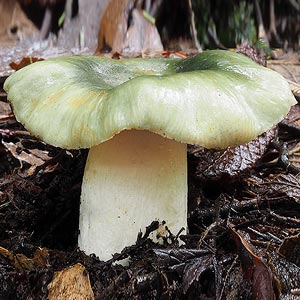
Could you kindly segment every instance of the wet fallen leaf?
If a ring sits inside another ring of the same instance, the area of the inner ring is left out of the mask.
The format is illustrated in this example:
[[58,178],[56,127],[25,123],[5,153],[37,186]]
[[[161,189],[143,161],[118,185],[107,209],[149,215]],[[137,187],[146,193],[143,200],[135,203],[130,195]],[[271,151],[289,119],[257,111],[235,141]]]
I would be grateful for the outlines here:
[[[279,281],[282,294],[287,294],[291,293],[292,290],[295,289],[299,288],[300,276],[300,269],[298,266],[282,257],[275,253],[273,253],[271,261],[272,265],[272,268],[276,274]],[[282,299],[284,299],[281,294]],[[287,298],[290,299],[294,299],[292,298]]]
[[185,295],[194,283],[199,281],[201,275],[207,270],[212,268],[212,263],[213,257],[212,253],[208,250],[188,249],[154,249],[152,250],[156,256],[158,264],[161,266],[167,267],[168,271],[174,272],[174,271],[182,276],[183,289]]
[[48,296],[49,300],[94,300],[94,295],[91,286],[88,273],[83,265],[79,263],[74,265],[61,271],[55,273],[52,281],[48,286]]
[[202,257],[195,259],[186,265],[184,270],[183,281],[183,290],[185,294],[187,293],[188,289],[192,286],[194,282],[199,280],[201,275],[207,270],[212,268],[213,255],[209,255],[209,256]]
[[300,234],[297,235],[289,237],[287,237],[279,248],[278,251],[278,253],[289,261],[297,265],[298,266],[300,266],[300,259],[299,255],[300,249]]
[[273,128],[250,142],[246,144],[235,147],[229,147],[225,150],[198,150],[193,150],[193,153],[198,156],[199,160],[197,170],[197,176],[202,179],[212,179],[216,180],[222,178],[223,176],[230,177],[238,176],[241,172],[245,172],[255,165],[255,164],[264,154],[270,142],[274,137],[275,133],[275,129]]
[[162,265],[170,266],[184,262],[210,254],[211,253],[207,250],[187,249],[182,248],[184,249],[153,249],[153,251],[157,257],[158,259],[159,264]]
[[278,288],[274,283],[273,275],[269,267],[265,264],[261,258],[254,253],[250,245],[239,233],[234,230],[231,230],[231,233],[235,241],[240,259],[243,271],[245,278],[252,286],[252,300],[276,300],[279,293],[276,289]]
[[294,200],[295,202],[300,203],[300,174],[296,175],[289,173],[288,174],[270,175],[268,178],[257,184],[256,188],[257,187],[260,193],[263,193],[271,198],[281,196],[285,196]]
[[296,126],[299,126],[300,124],[300,106],[298,105],[296,105],[292,107],[289,113],[284,119],[282,122],[283,123],[288,124],[292,124]]

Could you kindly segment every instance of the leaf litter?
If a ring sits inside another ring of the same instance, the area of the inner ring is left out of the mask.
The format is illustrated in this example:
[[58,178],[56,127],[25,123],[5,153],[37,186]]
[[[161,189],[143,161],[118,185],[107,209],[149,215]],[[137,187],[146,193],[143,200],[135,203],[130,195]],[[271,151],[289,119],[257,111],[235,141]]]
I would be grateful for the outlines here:
[[[15,119],[3,91],[1,91],[0,104],[0,289],[0,299],[55,299],[77,295],[77,299],[141,299],[277,299],[293,299],[300,287],[299,237],[300,231],[299,155],[299,105],[294,106],[287,118],[277,126],[247,144],[221,151],[190,147],[188,153],[189,185],[189,234],[173,233],[172,239],[166,240],[160,245],[154,243],[147,237],[155,228],[155,222],[149,225],[144,236],[137,235],[137,243],[126,248],[107,262],[100,261],[93,255],[87,256],[76,247],[78,231],[78,220],[81,183],[87,151],[67,151],[47,145],[31,136]],[[129,264],[118,264],[125,259],[129,260]],[[74,286],[74,280],[80,284]],[[82,291],[89,291],[88,296]]]

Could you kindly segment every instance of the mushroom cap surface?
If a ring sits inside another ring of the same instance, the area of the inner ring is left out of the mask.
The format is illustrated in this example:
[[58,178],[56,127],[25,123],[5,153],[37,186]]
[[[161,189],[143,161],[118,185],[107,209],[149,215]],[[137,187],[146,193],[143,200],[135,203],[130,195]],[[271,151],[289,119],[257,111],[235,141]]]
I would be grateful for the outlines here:
[[199,145],[208,148],[221,148],[231,145],[236,145],[248,142],[280,121],[288,112],[291,106],[296,102],[285,79],[279,74],[255,63],[243,55],[221,50],[204,51],[195,56],[184,59],[133,59],[115,60],[93,56],[81,56],[63,57],[37,62],[16,72],[5,81],[4,88],[8,93],[8,97],[17,118],[32,134],[52,145],[70,149],[79,148],[88,148],[110,139],[116,134],[124,130],[136,129],[147,130],[180,142]]

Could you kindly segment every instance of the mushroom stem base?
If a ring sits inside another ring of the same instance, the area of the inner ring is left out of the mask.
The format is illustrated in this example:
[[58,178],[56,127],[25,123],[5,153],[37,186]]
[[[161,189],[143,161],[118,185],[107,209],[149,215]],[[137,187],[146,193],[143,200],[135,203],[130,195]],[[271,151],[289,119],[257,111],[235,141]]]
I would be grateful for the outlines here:
[[[88,157],[83,180],[80,213],[80,224],[79,247],[89,254],[94,253],[102,260],[109,260],[114,253],[121,252],[124,247],[134,244],[140,231],[145,232],[145,228],[155,220],[165,224],[173,234],[177,234],[180,229],[187,227],[187,168],[186,145],[177,142],[147,131],[130,130],[122,132],[109,141],[91,148]],[[168,235],[167,231],[163,231],[161,225],[155,234]]]

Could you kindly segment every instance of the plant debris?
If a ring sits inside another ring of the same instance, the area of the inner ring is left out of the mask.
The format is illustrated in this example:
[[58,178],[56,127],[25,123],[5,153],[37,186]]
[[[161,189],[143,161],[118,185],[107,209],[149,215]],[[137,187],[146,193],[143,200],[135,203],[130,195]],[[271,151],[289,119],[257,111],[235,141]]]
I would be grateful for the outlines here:
[[48,296],[49,300],[63,300],[67,299],[86,300],[90,300],[94,299],[94,295],[90,284],[89,277],[83,265],[78,263],[73,266],[67,268],[61,271],[55,273],[51,282],[48,286]]

